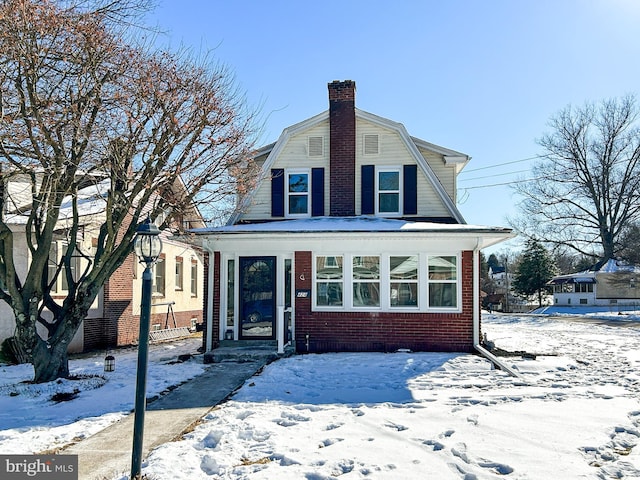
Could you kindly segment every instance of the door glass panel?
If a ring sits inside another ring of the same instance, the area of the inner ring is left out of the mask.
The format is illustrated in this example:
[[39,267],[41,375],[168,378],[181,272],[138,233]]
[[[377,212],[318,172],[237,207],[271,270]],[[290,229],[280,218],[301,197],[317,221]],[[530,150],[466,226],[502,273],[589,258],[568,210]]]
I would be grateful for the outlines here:
[[275,339],[274,323],[276,318],[275,309],[275,257],[240,257],[241,311],[241,338]]

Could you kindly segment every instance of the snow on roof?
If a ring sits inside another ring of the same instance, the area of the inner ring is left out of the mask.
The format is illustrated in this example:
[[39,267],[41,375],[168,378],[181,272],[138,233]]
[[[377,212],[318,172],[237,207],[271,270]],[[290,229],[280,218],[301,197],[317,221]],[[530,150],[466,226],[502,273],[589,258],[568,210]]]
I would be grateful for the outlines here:
[[632,265],[620,260],[610,259],[596,271],[603,273],[627,272],[632,273],[640,273],[640,267]]
[[451,224],[402,220],[398,219],[389,219],[370,216],[358,216],[356,217],[316,217],[310,218],[235,225],[195,229],[189,231],[196,234],[222,233],[227,234],[239,233],[314,232],[446,232],[490,233],[511,234],[511,229],[503,227],[493,227],[464,224]]
[[[78,207],[78,215],[81,217],[99,214],[105,211],[106,205],[106,198],[107,192],[110,187],[110,180],[107,179],[80,189],[76,195]],[[60,207],[59,214],[59,221],[73,216],[73,204],[72,202],[73,196],[70,195],[65,197]],[[19,214],[7,215],[6,224],[25,225],[29,217],[29,213],[24,214]]]

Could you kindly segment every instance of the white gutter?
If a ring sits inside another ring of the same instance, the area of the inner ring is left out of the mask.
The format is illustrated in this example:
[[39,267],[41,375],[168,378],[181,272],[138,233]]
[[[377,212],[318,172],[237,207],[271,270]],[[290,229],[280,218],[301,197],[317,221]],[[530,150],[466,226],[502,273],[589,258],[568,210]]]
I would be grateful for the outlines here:
[[480,345],[480,293],[480,257],[479,255],[481,242],[481,238],[478,237],[476,246],[473,250],[473,338],[474,347],[476,351],[493,363],[495,367],[508,373],[513,376],[525,381],[522,375],[507,365],[490,352]]

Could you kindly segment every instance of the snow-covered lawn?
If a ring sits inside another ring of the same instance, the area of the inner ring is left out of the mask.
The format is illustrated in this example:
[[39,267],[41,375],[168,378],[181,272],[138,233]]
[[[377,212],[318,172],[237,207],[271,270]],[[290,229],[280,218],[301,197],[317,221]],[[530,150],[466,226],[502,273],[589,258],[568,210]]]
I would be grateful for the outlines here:
[[[166,444],[153,451],[143,469],[150,479],[293,479],[322,480],[335,478],[406,479],[518,479],[522,480],[640,478],[640,330],[625,323],[614,325],[533,317],[484,314],[483,331],[499,348],[536,354],[536,359],[502,358],[520,372],[522,379],[510,376],[476,355],[428,353],[302,355],[276,361],[250,380],[227,402],[212,411],[201,425],[178,442]],[[19,375],[12,373],[25,367],[1,368],[0,413],[0,452],[27,453],[49,447],[70,437],[87,435],[131,406],[133,399],[133,367],[120,358],[116,371],[103,385],[80,393],[77,399],[37,410],[42,397],[31,400],[7,394]],[[201,366],[194,362],[164,366],[168,380],[194,375]],[[96,393],[108,398],[123,397],[119,410],[106,408]],[[93,373],[87,360],[73,361],[76,373]],[[75,421],[89,415],[99,419]],[[153,362],[150,376],[158,364]]]
[[[116,359],[115,372],[104,373],[104,353],[73,359],[70,363],[71,374],[79,377],[86,376],[84,380],[64,380],[38,385],[28,383],[33,377],[32,365],[0,366],[0,454],[27,454],[47,451],[87,437],[115,422],[133,409],[135,393],[135,376],[137,360],[137,349],[129,348],[112,352]],[[147,396],[151,397],[202,372],[205,366],[199,361],[175,362],[181,353],[195,353],[202,339],[191,338],[152,346],[149,355],[150,366],[147,381]],[[50,400],[54,394],[72,394],[78,389],[77,397],[70,401],[55,402]]]

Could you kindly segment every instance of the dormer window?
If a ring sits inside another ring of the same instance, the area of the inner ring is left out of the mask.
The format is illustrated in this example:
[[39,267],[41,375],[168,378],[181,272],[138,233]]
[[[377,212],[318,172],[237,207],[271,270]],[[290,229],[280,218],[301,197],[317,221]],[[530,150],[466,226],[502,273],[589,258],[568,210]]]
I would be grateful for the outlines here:
[[379,168],[376,173],[376,212],[380,214],[401,214],[401,192],[400,188],[401,184],[400,172],[400,168]]
[[309,171],[286,171],[286,177],[287,187],[286,191],[287,195],[286,205],[288,206],[288,216],[309,216],[309,196],[310,192]]

